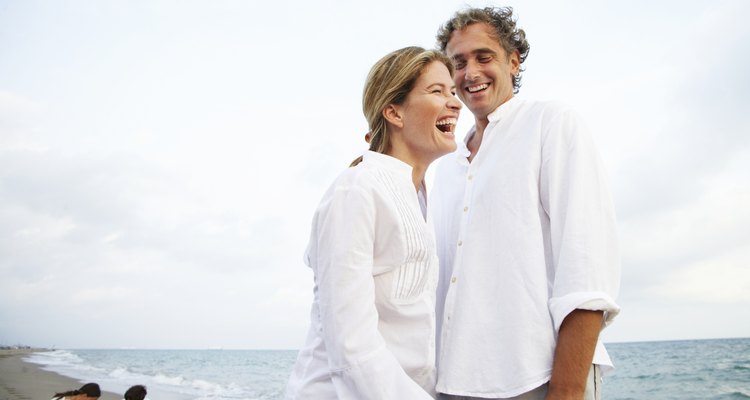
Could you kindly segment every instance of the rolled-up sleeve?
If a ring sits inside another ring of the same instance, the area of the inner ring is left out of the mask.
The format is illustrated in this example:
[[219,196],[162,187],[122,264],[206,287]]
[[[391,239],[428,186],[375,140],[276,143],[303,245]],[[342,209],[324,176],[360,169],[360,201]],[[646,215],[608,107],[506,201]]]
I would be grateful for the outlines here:
[[570,311],[577,309],[604,311],[607,326],[621,310],[615,301],[620,284],[620,260],[614,209],[607,186],[603,166],[590,135],[578,116],[570,110],[563,110],[556,116],[543,136],[540,193],[542,205],[549,217],[553,281],[549,307],[557,331]]
[[317,231],[317,242],[314,248],[308,248],[308,257],[316,272],[316,284],[318,288],[322,334],[328,357],[330,372],[339,399],[433,399],[430,395],[408,376],[388,348],[378,329],[378,313],[375,304],[375,292],[373,274],[373,252],[377,220],[375,199],[367,190],[355,186],[334,188],[327,202],[318,209],[314,226]]

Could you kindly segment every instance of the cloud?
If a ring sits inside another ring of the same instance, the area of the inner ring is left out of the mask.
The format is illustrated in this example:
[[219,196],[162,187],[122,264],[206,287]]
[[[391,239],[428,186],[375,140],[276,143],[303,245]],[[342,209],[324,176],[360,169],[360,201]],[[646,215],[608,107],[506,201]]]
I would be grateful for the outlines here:
[[734,250],[729,253],[722,254],[710,259],[697,261],[671,271],[663,285],[652,289],[655,298],[661,297],[672,302],[681,302],[689,304],[713,304],[744,303],[750,305],[750,245]]
[[0,87],[0,157],[4,152],[17,150],[42,151],[46,150],[46,145],[40,141],[37,134],[39,129],[36,120],[45,109],[43,104],[27,96],[5,90]]
[[4,118],[11,117],[20,114],[30,114],[42,109],[42,105],[30,98],[5,90],[0,90],[0,110]]
[[750,270],[747,260],[750,235],[745,227],[750,224],[750,211],[746,206],[750,200],[750,149],[733,153],[725,162],[723,169],[710,179],[702,182],[700,194],[696,199],[677,207],[641,218],[632,218],[621,224],[623,257],[623,279],[621,295],[623,302],[658,305],[672,304],[734,302],[747,304],[749,299],[746,294]]
[[[334,27],[319,25],[326,8],[308,4],[289,6],[284,21],[256,17],[276,12],[254,4],[173,7],[170,3],[47,5],[19,1],[0,13],[0,49],[6,57],[0,65],[0,267],[0,339],[11,337],[30,343],[84,346],[198,347],[209,344],[230,347],[296,347],[304,338],[312,292],[312,273],[301,261],[315,206],[329,184],[364,147],[366,124],[360,108],[361,91],[368,68],[385,52],[408,45],[432,46],[438,25],[461,5],[449,3],[410,3],[408,12],[393,15],[377,14],[388,7],[339,5],[339,11],[350,16]],[[746,309],[748,224],[750,139],[747,111],[750,88],[750,53],[746,52],[750,29],[742,20],[750,4],[731,0],[717,5],[650,4],[646,13],[631,4],[562,6],[519,4],[515,9],[533,44],[521,96],[558,99],[573,103],[589,121],[610,173],[621,228],[623,256],[622,315],[608,333],[623,332],[624,338],[643,337],[644,327],[657,322],[687,328],[694,318],[683,306],[706,313],[716,324],[730,324],[724,310]],[[459,130],[466,131],[473,121],[465,108]],[[102,328],[91,336],[82,327],[91,322]],[[136,330],[138,324],[162,327],[161,332]],[[747,332],[747,324],[734,323],[731,332]],[[400,29],[382,31],[382,19]]]

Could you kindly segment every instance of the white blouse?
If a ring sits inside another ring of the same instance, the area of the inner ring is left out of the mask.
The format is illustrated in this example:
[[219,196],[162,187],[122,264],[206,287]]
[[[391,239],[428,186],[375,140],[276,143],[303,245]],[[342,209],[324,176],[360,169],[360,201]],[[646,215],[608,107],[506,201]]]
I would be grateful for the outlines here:
[[287,388],[286,399],[433,399],[435,383],[435,296],[438,274],[438,266],[433,229],[423,217],[415,188],[412,182],[412,168],[398,159],[375,152],[366,152],[362,163],[342,173],[325,194],[314,216],[310,240],[305,257],[305,263],[313,269],[315,283],[310,328],[305,345],[300,352]]
[[[432,202],[441,267],[438,295],[438,320],[442,325],[440,334],[438,392],[480,397],[514,397],[549,381],[558,329],[565,317],[576,308],[605,311],[605,323],[610,323],[620,310],[615,301],[619,288],[620,262],[614,212],[601,162],[590,135],[575,113],[560,104],[527,101],[515,97],[491,113],[479,150],[470,164],[467,160],[468,150],[462,142],[457,151],[441,160],[436,171]],[[594,361],[598,364],[612,365],[602,345],[598,345]]]

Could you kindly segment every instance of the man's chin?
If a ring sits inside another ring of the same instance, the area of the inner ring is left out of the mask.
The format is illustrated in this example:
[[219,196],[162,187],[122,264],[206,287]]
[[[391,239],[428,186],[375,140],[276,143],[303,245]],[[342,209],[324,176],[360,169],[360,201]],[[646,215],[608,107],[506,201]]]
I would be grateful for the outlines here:
[[488,107],[484,104],[475,104],[471,105],[467,105],[467,107],[474,117],[477,118],[481,117],[482,118],[486,118],[492,110],[489,110]]

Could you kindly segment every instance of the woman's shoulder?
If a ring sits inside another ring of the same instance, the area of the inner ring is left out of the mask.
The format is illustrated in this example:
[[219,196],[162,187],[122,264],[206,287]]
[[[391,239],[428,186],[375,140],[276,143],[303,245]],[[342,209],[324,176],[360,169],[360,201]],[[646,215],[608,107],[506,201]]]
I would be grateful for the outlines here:
[[361,163],[355,166],[350,167],[340,172],[330,185],[324,196],[324,199],[332,197],[336,195],[345,195],[350,192],[367,193],[372,193],[377,185],[377,171],[369,165]]

